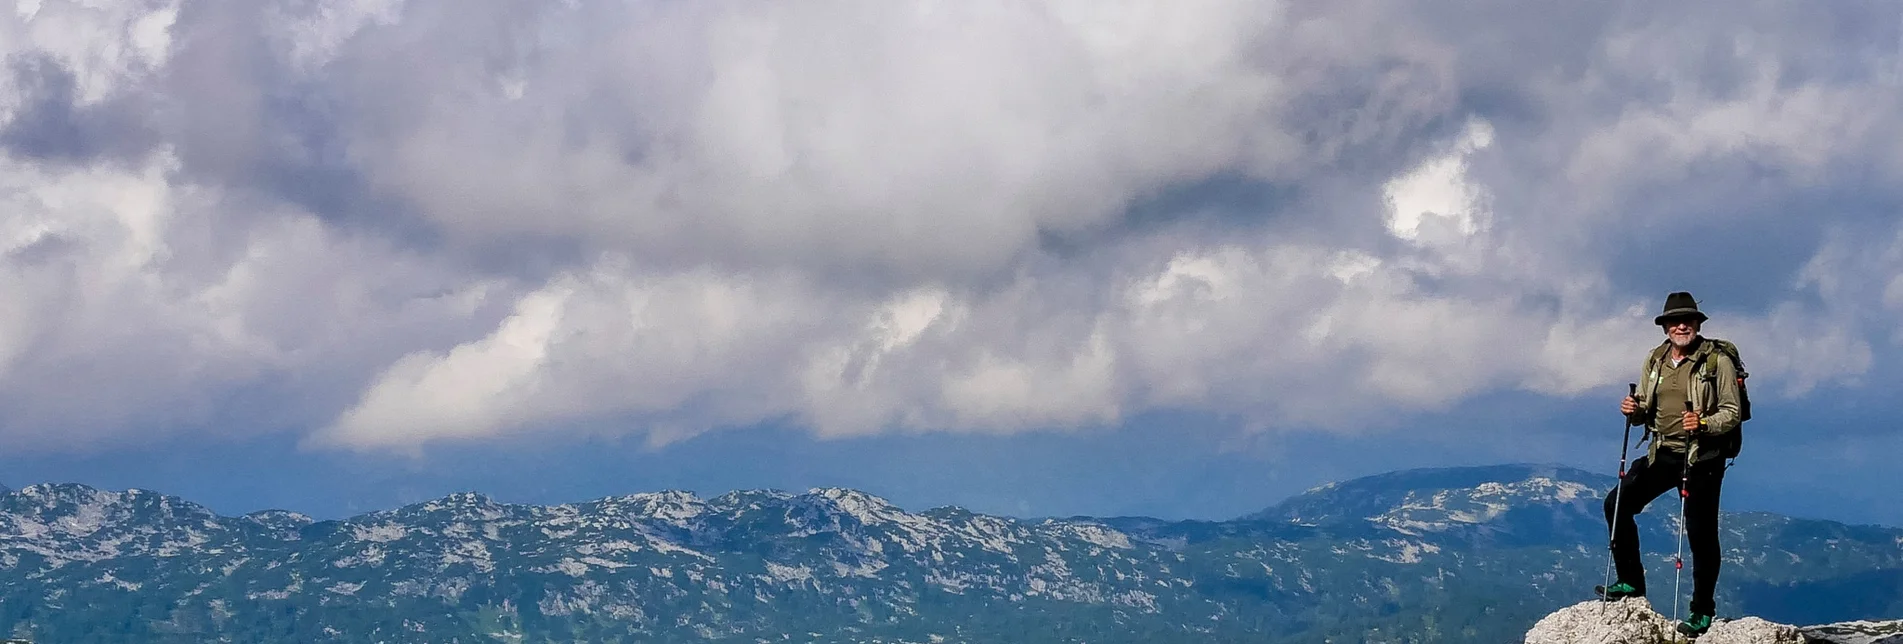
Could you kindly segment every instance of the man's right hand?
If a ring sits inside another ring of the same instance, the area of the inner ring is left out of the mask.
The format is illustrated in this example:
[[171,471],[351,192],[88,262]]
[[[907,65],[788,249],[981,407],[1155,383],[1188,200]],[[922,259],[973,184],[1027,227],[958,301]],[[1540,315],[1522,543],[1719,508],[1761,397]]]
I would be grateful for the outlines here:
[[1638,404],[1635,398],[1629,396],[1622,398],[1621,409],[1622,413],[1628,416],[1636,412],[1638,408]]

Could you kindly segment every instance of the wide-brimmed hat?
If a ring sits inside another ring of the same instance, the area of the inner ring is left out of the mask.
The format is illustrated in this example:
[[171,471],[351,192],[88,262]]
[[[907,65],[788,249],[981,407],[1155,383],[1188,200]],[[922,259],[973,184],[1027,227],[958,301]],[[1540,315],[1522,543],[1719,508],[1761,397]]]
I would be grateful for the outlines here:
[[1655,318],[1655,324],[1663,326],[1668,319],[1683,317],[1692,317],[1703,323],[1709,317],[1698,310],[1697,303],[1689,292],[1675,292],[1668,295],[1663,306],[1663,312]]

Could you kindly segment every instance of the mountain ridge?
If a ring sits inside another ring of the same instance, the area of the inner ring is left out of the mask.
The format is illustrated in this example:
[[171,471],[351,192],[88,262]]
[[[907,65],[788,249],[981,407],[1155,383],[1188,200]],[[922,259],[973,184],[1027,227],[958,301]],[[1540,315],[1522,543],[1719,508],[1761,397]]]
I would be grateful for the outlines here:
[[[147,641],[223,637],[238,641],[277,641],[271,633],[338,632],[330,641],[373,641],[405,632],[461,642],[484,633],[560,635],[582,641],[683,641],[802,631],[850,633],[835,641],[930,641],[929,635],[975,638],[1055,629],[1072,633],[1049,641],[1306,641],[1374,631],[1423,642],[1514,634],[1598,581],[1605,552],[1596,496],[1612,477],[1541,464],[1405,470],[1318,486],[1257,512],[1227,521],[1173,521],[1144,517],[1012,518],[945,506],[912,513],[875,494],[837,486],[806,490],[733,490],[708,499],[681,489],[546,505],[506,503],[473,491],[327,521],[276,509],[226,517],[180,498],[143,490],[109,492],[74,484],[41,484],[0,495],[0,632],[24,626],[79,642],[89,624],[135,623]],[[1818,609],[1817,617],[1886,617],[1903,610],[1887,571],[1903,569],[1903,530],[1759,513],[1727,514],[1727,547],[1744,563],[1721,596],[1795,612],[1816,608],[1789,603],[1793,593],[1878,592],[1880,601]],[[1668,522],[1651,512],[1641,520],[1648,544],[1670,544]]]
[[[696,491],[676,488],[600,496],[578,500],[550,503],[501,501],[488,494],[471,490],[458,491],[389,508],[369,510],[345,517],[318,519],[298,511],[281,508],[269,508],[228,515],[216,513],[207,507],[184,498],[144,488],[109,489],[76,482],[46,482],[30,484],[28,488],[75,488],[97,492],[127,494],[156,494],[172,501],[200,508],[218,517],[296,517],[303,522],[348,521],[376,513],[467,499],[508,506],[539,507],[575,506],[608,502],[666,502],[704,504],[739,495],[782,499],[824,493],[857,495],[908,513],[921,514],[945,510],[956,510],[1026,522],[1065,520],[1214,524],[1285,520],[1279,513],[1291,511],[1296,505],[1319,495],[1338,494],[1369,486],[1411,485],[1424,488],[1453,489],[1464,487],[1458,483],[1470,480],[1474,484],[1500,480],[1520,473],[1568,476],[1574,482],[1590,481],[1592,493],[1602,493],[1616,482],[1615,476],[1555,463],[1510,463],[1489,465],[1410,468],[1355,477],[1315,485],[1258,509],[1227,519],[1190,518],[1174,519],[1135,514],[1090,515],[1082,514],[1022,516],[975,511],[961,504],[945,504],[911,511],[874,492],[842,486],[813,486],[800,493],[781,488],[736,488],[708,497]],[[1726,515],[1768,514],[1800,520],[1889,529],[1903,526],[1808,516],[1801,517],[1763,510],[1725,510]],[[19,492],[27,488],[13,489],[0,483],[0,494]]]
[[[306,518],[313,522],[349,520],[366,515],[420,505],[451,502],[457,499],[474,499],[506,505],[549,507],[615,501],[630,501],[660,499],[684,499],[694,502],[704,503],[734,495],[756,495],[775,498],[783,498],[827,492],[859,494],[902,509],[898,504],[872,491],[842,486],[814,486],[798,492],[783,488],[734,488],[709,497],[693,490],[676,488],[606,495],[576,500],[543,503],[502,501],[487,493],[474,490],[461,490],[385,508],[368,510],[347,516],[318,519],[299,511],[277,507],[266,508],[231,514],[220,514],[186,498],[143,487],[110,488],[75,482],[40,482],[27,485],[31,488],[81,489],[96,492],[126,494],[156,494],[174,501],[200,507],[221,517],[240,517],[254,515],[292,515]],[[1529,463],[1490,465],[1413,468],[1380,473],[1323,483],[1266,505],[1262,509],[1225,519],[1193,518],[1176,519],[1128,514],[1098,515],[1082,514],[1021,516],[977,511],[960,504],[944,504],[907,512],[920,513],[946,509],[958,509],[986,515],[1026,521],[1080,518],[1103,519],[1139,519],[1159,521],[1216,523],[1248,520],[1307,494],[1328,490],[1357,482],[1403,479],[1443,473],[1537,471],[1571,471],[1585,476],[1603,478],[1609,486],[1613,477],[1557,464]],[[22,491],[27,488],[12,488],[0,483],[0,494]]]

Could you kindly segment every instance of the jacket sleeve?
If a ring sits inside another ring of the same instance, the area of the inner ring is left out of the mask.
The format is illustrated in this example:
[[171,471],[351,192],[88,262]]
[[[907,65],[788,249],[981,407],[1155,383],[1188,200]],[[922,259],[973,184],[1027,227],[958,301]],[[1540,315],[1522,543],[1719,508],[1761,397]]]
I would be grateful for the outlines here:
[[1737,369],[1735,363],[1726,356],[1718,353],[1711,362],[1715,372],[1716,409],[1708,410],[1704,417],[1706,428],[1705,433],[1715,435],[1737,430],[1741,413],[1741,398],[1737,378]]

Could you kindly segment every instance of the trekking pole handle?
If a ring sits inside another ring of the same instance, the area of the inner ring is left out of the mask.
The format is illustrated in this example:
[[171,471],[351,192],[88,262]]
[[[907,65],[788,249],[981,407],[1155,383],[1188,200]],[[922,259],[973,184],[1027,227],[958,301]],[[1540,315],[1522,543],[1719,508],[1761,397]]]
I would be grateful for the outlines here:
[[[1679,494],[1681,498],[1681,505],[1689,496],[1689,473],[1691,469],[1692,459],[1698,440],[1695,433],[1687,438],[1686,452],[1683,456],[1684,462],[1681,474],[1681,482],[1679,488]],[[1689,413],[1696,413],[1693,403],[1688,399],[1685,403],[1685,410]],[[1675,566],[1682,568],[1682,559],[1675,561]],[[1683,520],[1681,507],[1681,521]],[[1683,527],[1681,522],[1681,531]]]

